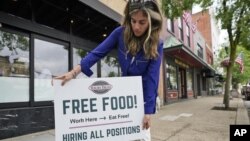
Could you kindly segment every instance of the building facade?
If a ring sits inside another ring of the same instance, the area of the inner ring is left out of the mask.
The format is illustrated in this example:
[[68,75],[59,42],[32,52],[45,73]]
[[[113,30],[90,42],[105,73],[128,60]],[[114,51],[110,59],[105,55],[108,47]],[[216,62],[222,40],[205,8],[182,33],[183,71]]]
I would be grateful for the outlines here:
[[[217,22],[218,22],[215,17],[214,9],[212,8],[208,9],[198,12],[192,15],[192,19],[193,21],[197,21],[197,28],[201,33],[203,37],[204,37],[207,42],[209,48],[207,50],[208,55],[210,56],[214,55],[210,59],[212,58],[216,58],[218,54],[218,52],[220,48],[220,44],[219,40],[220,35],[219,28]],[[211,66],[213,63],[213,59],[211,63],[208,61],[208,62]],[[207,58],[208,60],[209,60],[209,58]]]
[[[64,0],[66,1],[55,0],[51,1],[47,0],[2,0],[0,3],[0,89],[0,139],[8,138],[25,134],[54,128],[53,88],[50,83],[52,77],[57,76],[66,72],[79,63],[81,58],[83,57],[106,37],[115,27],[119,26],[122,16],[99,1],[79,0]],[[120,76],[120,71],[119,66],[116,62],[115,53],[111,52],[108,56],[92,67],[94,74],[92,77],[105,77]],[[78,78],[85,77],[79,74]]]
[[[66,1],[55,0],[51,1],[47,0],[0,0],[0,85],[0,139],[8,138],[25,134],[54,128],[53,88],[50,83],[52,77],[57,76],[66,72],[79,63],[82,58],[108,36],[113,29],[121,24],[123,11],[127,0],[102,0],[98,1],[86,0],[64,0]],[[209,94],[209,79],[213,70],[209,64],[209,59],[205,59],[207,52],[207,47],[210,47],[202,36],[199,31],[194,32],[191,25],[192,21],[187,22],[181,17],[175,20],[164,19],[164,23],[161,38],[164,42],[164,55],[162,63],[158,93],[161,100],[162,104],[166,104],[185,99],[190,99]],[[120,69],[115,57],[117,52],[113,51],[91,68],[94,73],[92,77],[107,77],[120,76]],[[77,78],[85,77],[81,73]]]
[[210,85],[210,78],[213,77],[214,70],[208,63],[207,58],[206,60],[208,50],[205,48],[209,47],[206,41],[197,29],[194,28],[196,22],[193,22],[191,16],[188,20],[186,17],[180,17],[173,20],[167,18],[166,25],[166,34],[164,44],[163,78],[164,78],[164,103],[169,103],[180,100],[185,99],[196,98],[197,96],[208,95],[210,91],[209,89]]

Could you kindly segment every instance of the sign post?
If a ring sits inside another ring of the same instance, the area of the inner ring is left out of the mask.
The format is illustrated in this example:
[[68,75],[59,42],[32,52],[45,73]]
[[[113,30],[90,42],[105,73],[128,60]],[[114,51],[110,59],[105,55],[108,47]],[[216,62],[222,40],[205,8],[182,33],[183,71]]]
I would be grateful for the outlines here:
[[55,131],[56,141],[72,141],[70,140],[83,141],[85,140],[90,141],[116,141],[142,139],[142,122],[144,114],[142,82],[141,77],[116,77],[112,78],[98,78],[76,79],[70,81],[65,86],[61,86],[61,80],[54,80],[55,96],[54,104],[55,112]]

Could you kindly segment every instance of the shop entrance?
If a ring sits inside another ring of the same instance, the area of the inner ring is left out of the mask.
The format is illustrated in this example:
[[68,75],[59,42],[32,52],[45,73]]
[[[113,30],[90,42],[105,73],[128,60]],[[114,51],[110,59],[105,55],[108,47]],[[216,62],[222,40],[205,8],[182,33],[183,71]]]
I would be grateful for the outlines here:
[[197,74],[197,95],[200,96],[201,96],[201,86],[200,84],[201,80],[200,82],[201,78],[200,74]]
[[179,68],[179,75],[178,73],[179,77],[179,82],[180,86],[179,93],[179,98],[187,98],[187,92],[186,77],[186,70],[182,68]]

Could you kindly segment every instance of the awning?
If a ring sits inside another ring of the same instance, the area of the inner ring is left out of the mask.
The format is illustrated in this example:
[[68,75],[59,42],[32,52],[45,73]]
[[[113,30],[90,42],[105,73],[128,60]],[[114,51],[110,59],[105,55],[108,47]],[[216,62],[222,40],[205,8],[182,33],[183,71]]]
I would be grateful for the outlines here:
[[172,36],[170,36],[164,43],[164,54],[168,56],[174,57],[186,63],[191,66],[196,67],[200,67],[208,65],[201,59],[196,55],[189,49],[182,44],[179,40]]
[[221,82],[225,82],[225,78],[221,75],[223,74],[215,74],[214,78],[215,78],[216,81]]
[[105,13],[105,15],[109,17],[109,18],[114,20],[118,22],[119,23],[121,21],[122,17],[122,15],[121,15],[105,5],[101,2],[97,0],[78,0],[81,1],[83,3],[84,3],[91,7],[97,11],[99,11],[101,13]]
[[203,59],[199,57],[192,51],[181,42],[179,40],[172,36],[171,36],[167,38],[167,39],[164,43],[164,53],[165,55],[173,57],[178,59],[193,67],[201,68],[204,69],[208,69],[212,71],[216,71],[210,65],[206,63]]

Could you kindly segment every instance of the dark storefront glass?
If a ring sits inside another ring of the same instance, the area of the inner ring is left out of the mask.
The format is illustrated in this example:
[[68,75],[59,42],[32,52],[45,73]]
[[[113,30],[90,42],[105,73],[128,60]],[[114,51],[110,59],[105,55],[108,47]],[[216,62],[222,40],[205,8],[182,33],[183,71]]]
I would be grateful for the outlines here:
[[34,83],[35,97],[34,95],[35,101],[46,101],[53,100],[53,88],[51,85],[51,81],[52,77],[60,75],[68,71],[68,65],[69,67],[68,60],[68,45],[57,43],[52,42],[38,39],[34,39],[34,65],[35,63],[34,70],[34,75],[35,79]]
[[175,66],[170,64],[166,64],[167,73],[166,75],[167,79],[166,77],[167,81],[167,88],[170,90],[177,90],[177,73],[176,68]]
[[29,101],[29,60],[29,37],[20,33],[13,33],[8,31],[4,31],[0,29],[0,92],[0,103],[17,102],[25,102]]
[[[54,106],[53,108],[54,91],[51,82],[51,78],[63,74],[80,62],[80,60],[83,56],[79,55],[76,50],[71,46],[84,47],[88,50],[92,50],[94,46],[102,41],[112,32],[114,28],[120,25],[118,21],[122,16],[114,12],[100,2],[93,2],[93,5],[86,2],[75,0],[66,1],[32,0],[1,0],[0,3],[0,106],[1,124],[0,140],[3,139],[46,130],[50,129],[54,129]],[[101,76],[101,61],[94,65],[91,69],[94,73],[91,77],[96,77],[98,71],[98,76]],[[108,11],[104,14],[95,9],[103,9],[100,11]],[[78,77],[81,78],[81,73]],[[91,7],[94,5],[98,7]]]
[[[73,49],[73,67],[79,64],[80,64],[81,59],[86,55],[87,55],[88,52],[82,49],[74,48]],[[91,69],[93,72],[93,76],[92,74],[91,78],[96,78],[97,76],[97,64],[96,64],[92,66]],[[83,73],[79,73],[77,77],[75,78],[79,79],[83,78],[87,78],[89,76],[84,75]]]

